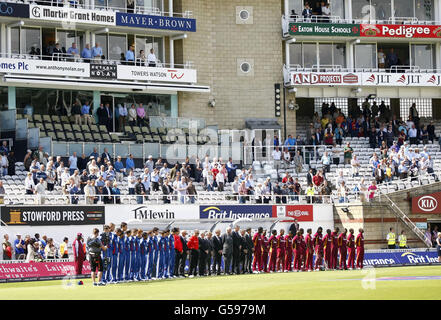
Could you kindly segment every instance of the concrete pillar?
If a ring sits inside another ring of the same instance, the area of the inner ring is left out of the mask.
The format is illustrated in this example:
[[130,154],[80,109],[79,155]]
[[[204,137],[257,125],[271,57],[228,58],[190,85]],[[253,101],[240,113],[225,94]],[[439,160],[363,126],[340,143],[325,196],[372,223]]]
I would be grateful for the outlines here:
[[16,87],[10,86],[8,88],[8,108],[9,110],[13,110],[16,109]]
[[10,27],[6,27],[6,52],[8,56],[9,58],[11,54],[11,29]]
[[171,115],[169,115],[173,118],[177,118],[178,116],[178,98],[177,94],[173,94],[175,95],[171,95]]
[[286,18],[289,18],[290,14],[289,9],[289,0],[284,0],[284,14]]
[[290,46],[286,41],[285,44],[285,57],[286,55],[285,62],[288,69],[290,65]]
[[436,21],[440,21],[441,19],[441,0],[434,0],[434,20]]
[[344,0],[345,19],[352,19],[352,0]]
[[101,102],[100,95],[101,95],[100,91],[93,91],[93,110],[92,114],[94,118],[95,116],[95,122],[98,123],[97,114],[96,116],[96,111],[99,107]]
[[346,67],[351,70],[355,67],[354,62],[354,44],[349,41],[347,41],[346,44]]
[[0,46],[2,54],[7,52],[6,43],[7,42],[6,35],[6,28],[5,24],[1,24],[0,33],[0,37],[1,41]]
[[168,0],[169,8],[169,16],[172,17],[173,17],[173,0]]
[[440,69],[441,67],[441,44],[438,42],[436,42],[435,45],[435,69]]
[[173,41],[171,37],[169,39],[169,59],[170,67],[173,68],[174,68],[174,39]]

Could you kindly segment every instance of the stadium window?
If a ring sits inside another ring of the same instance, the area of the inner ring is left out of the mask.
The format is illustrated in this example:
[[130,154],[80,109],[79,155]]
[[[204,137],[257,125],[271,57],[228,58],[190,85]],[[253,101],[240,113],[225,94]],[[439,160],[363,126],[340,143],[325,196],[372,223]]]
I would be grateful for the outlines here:
[[334,102],[336,108],[341,109],[341,110],[345,116],[347,115],[348,111],[348,99],[346,98],[318,98],[314,99],[314,111],[321,115],[322,104],[327,102],[330,106],[332,102]]
[[403,120],[407,120],[409,115],[409,108],[411,107],[412,103],[416,103],[416,107],[420,118],[425,117],[432,117],[432,99],[422,98],[415,99],[403,98],[404,99],[400,99],[400,116]]

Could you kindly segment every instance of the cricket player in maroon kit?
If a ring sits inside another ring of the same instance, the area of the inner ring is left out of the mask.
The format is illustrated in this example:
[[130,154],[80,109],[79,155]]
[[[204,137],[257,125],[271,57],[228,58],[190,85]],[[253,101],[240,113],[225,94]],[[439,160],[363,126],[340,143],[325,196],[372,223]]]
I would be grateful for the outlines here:
[[348,268],[352,270],[353,269],[355,268],[355,243],[354,230],[351,228],[349,231],[349,236],[348,234],[347,239],[348,259]]
[[324,259],[326,265],[326,269],[331,269],[332,265],[331,256],[332,250],[331,252],[332,246],[332,234],[330,229],[327,229],[326,232],[325,236],[323,238]]
[[293,248],[293,236],[292,231],[289,231],[288,235],[285,236],[285,272],[290,271],[292,271]]
[[276,230],[272,230],[272,234],[270,238],[269,239],[270,254],[269,269],[270,272],[274,272],[276,271],[277,253],[277,244],[278,246],[277,232]]
[[[254,250],[253,267],[252,265],[253,272],[258,272],[262,271],[263,268],[262,263],[262,238],[263,228],[259,226],[258,231],[254,236],[253,239],[254,246]],[[258,268],[256,271],[256,264]]]
[[347,270],[346,257],[347,259],[347,230],[345,227],[344,232],[342,232],[338,237],[338,245],[340,257],[339,262],[339,269],[342,270]]
[[301,235],[300,231],[301,230],[297,231],[296,235],[293,240],[294,260],[294,270],[296,271],[300,271],[301,269],[302,262],[301,260],[302,252]]
[[305,242],[303,234],[304,234],[304,229],[302,228],[299,229],[300,233],[300,237],[301,259],[300,257],[301,269],[303,271],[305,271],[306,252],[306,242]]
[[265,272],[269,272],[268,267],[269,248],[269,240],[267,236],[266,235],[267,231],[265,230],[264,229],[262,236],[262,261],[261,263],[263,267],[263,271]]
[[305,258],[305,269],[309,270],[307,271],[312,271],[313,269],[313,256],[314,250],[312,236],[312,229],[308,228],[310,229],[307,229],[307,234],[305,238],[306,253]]
[[363,269],[364,253],[364,237],[363,235],[364,231],[361,227],[359,230],[359,234],[357,235],[355,243],[356,243],[357,252],[357,256],[356,263],[357,269]]
[[339,228],[337,227],[333,230],[335,231],[331,233],[332,240],[331,247],[331,269],[336,270],[338,265],[338,244]]
[[285,230],[281,229],[279,234],[277,237],[277,254],[276,271],[282,270],[283,272],[285,269],[285,250],[286,248],[284,236],[284,231]]
[[316,255],[315,265],[314,269],[318,271],[323,262],[323,244],[322,231],[323,231],[322,227],[319,227],[313,239],[313,243]]
[[75,275],[77,276],[82,274],[83,264],[86,258],[86,255],[84,251],[84,243],[82,239],[82,233],[77,233],[77,237],[72,244],[72,248],[74,257],[75,269]]

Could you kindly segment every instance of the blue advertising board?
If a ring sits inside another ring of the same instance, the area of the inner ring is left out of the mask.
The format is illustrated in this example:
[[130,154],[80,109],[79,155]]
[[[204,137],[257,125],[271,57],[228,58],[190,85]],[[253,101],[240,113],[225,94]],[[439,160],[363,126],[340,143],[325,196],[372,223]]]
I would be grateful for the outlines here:
[[29,18],[29,5],[27,4],[17,3],[1,2],[0,5],[0,16],[13,17]]
[[160,29],[169,30],[189,32],[196,32],[196,19],[173,17],[163,16],[147,15],[128,13],[116,12],[116,25],[119,26],[137,27],[142,28]]
[[215,205],[213,206],[200,206],[200,219],[237,219],[244,218],[259,219],[272,218],[277,217],[277,211],[273,209],[273,205]]
[[389,265],[411,264],[410,265],[433,263],[438,262],[437,252],[434,250],[426,251],[428,250],[382,250],[384,251],[370,252],[366,252],[364,256],[364,266]]

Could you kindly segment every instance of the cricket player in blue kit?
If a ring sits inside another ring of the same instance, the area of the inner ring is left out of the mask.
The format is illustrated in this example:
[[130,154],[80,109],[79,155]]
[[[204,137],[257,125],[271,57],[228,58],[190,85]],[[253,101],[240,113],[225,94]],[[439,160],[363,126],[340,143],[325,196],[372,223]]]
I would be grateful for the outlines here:
[[151,281],[153,272],[154,264],[154,253],[156,250],[155,243],[153,239],[153,232],[149,230],[148,235],[147,247],[148,257],[148,264],[147,277],[149,281],[150,279]]
[[[169,270],[168,274],[170,278],[176,277],[174,275],[175,256],[175,251],[174,238],[173,234],[170,234],[169,236],[169,264],[168,266]],[[170,231],[168,232],[170,233]]]
[[[111,255],[112,253],[111,262],[111,279],[112,283],[116,283],[117,279],[118,259],[118,243],[119,235],[113,231],[115,231],[115,226],[112,222],[110,225],[111,245]],[[108,282],[109,280],[110,282],[110,276],[109,278]]]
[[159,238],[158,240],[159,229],[156,227],[154,227],[153,230],[153,240],[154,244],[153,249],[154,247],[153,262],[153,273],[152,275],[153,279],[159,278],[158,277],[158,266],[159,260],[158,262],[159,250]]
[[[118,242],[117,240],[118,248],[118,274],[117,281],[120,282],[124,281],[124,275],[125,259],[126,255],[125,250],[125,237],[124,232],[120,229],[117,230],[118,238]],[[119,235],[118,233],[119,230]]]
[[125,239],[124,238],[125,263],[125,281],[129,281],[130,279],[130,273],[131,255],[131,249],[130,251],[131,241],[130,243],[131,231],[127,229]]
[[135,265],[134,272],[133,276],[135,281],[140,281],[140,274],[141,260],[140,243],[142,239],[141,237],[142,231],[143,230],[136,230],[135,237]]
[[147,274],[146,276],[147,270],[147,264],[148,244],[148,236],[146,232],[142,232],[142,237],[140,243],[140,252],[141,258],[140,269],[139,274],[140,272],[140,277],[139,275],[140,280],[146,281],[147,279]]
[[159,256],[158,266],[157,271],[157,278],[160,279],[164,278],[164,271],[165,267],[164,263],[165,257],[166,241],[165,231],[162,231],[161,236],[158,242]]
[[134,276],[136,264],[136,249],[135,245],[136,233],[136,229],[132,229],[130,239],[130,262],[129,277],[129,281],[133,281],[134,280]]
[[169,278],[168,268],[169,264],[169,245],[170,245],[169,241],[168,230],[166,230],[164,235],[165,239],[164,256],[164,278]]

